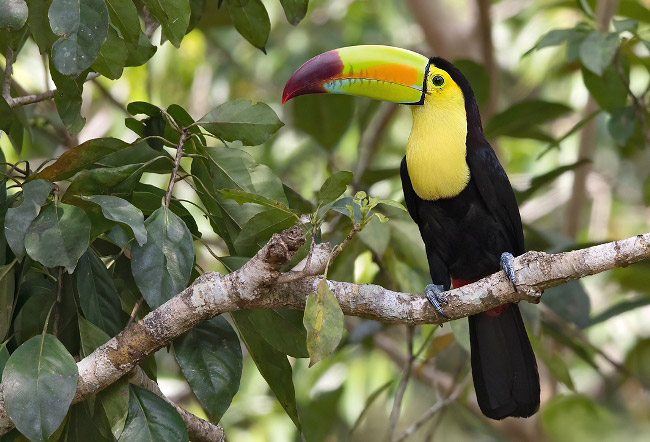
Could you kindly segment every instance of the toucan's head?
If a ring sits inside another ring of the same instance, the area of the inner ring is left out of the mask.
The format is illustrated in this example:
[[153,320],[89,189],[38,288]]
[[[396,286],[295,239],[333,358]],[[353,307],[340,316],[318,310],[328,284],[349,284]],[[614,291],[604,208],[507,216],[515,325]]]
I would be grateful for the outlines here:
[[466,78],[453,64],[439,57],[428,58],[415,52],[395,47],[376,45],[362,45],[346,47],[329,51],[319,55],[306,62],[290,77],[285,86],[282,99],[283,103],[299,95],[325,93],[353,95],[416,106],[433,106],[449,109],[464,105],[467,119],[468,127],[476,131],[474,135],[482,137],[480,118],[473,92]]

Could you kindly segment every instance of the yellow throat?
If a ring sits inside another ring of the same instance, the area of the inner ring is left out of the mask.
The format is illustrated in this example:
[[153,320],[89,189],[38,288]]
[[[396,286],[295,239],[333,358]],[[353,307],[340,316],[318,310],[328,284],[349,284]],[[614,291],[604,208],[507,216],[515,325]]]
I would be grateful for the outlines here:
[[471,175],[466,160],[467,120],[463,94],[460,88],[452,81],[448,81],[444,88],[430,88],[423,105],[412,106],[413,124],[406,149],[407,168],[414,190],[419,197],[426,200],[435,200],[457,196],[466,186]]

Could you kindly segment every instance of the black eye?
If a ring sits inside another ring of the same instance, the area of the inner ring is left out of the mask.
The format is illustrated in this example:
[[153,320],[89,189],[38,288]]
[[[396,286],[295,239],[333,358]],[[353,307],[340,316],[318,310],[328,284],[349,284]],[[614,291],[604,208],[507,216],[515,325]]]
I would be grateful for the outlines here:
[[445,81],[443,76],[439,75],[435,75],[434,77],[433,75],[432,81],[433,85],[439,87],[443,85]]

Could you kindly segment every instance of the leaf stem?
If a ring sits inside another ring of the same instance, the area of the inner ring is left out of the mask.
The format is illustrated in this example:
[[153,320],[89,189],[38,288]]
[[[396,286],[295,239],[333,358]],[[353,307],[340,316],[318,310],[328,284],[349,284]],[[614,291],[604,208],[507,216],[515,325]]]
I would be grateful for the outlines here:
[[173,188],[175,184],[179,166],[183,155],[183,146],[185,141],[187,137],[187,133],[186,129],[182,129],[180,133],[180,138],[177,147],[176,157],[174,162],[174,166],[171,174],[170,179],[166,193],[165,202],[165,207],[168,208],[170,203]]

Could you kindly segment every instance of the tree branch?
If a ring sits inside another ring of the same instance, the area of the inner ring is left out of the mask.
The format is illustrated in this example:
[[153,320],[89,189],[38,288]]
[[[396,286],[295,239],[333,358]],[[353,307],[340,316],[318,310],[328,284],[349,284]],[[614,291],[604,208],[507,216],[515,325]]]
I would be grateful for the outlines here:
[[[131,370],[142,360],[200,322],[221,313],[252,308],[282,308],[303,309],[308,295],[314,292],[321,276],[311,276],[285,283],[278,282],[281,267],[289,262],[296,251],[305,241],[303,233],[297,225],[275,236],[241,269],[226,275],[211,273],[202,275],[190,286],[139,321],[131,324],[116,336],[78,363],[79,377],[77,391],[73,402],[78,402],[103,389]],[[505,303],[523,300],[538,302],[542,291],[569,281],[650,258],[650,232],[626,239],[559,254],[529,252],[515,259],[514,264],[520,291],[515,291],[502,271],[470,284],[447,292],[448,305],[445,310],[450,319],[456,319],[481,312]],[[329,281],[330,287],[337,298],[345,314],[370,318],[389,323],[420,324],[445,322],[423,295],[395,292],[379,286]],[[4,395],[0,390],[0,435],[14,427],[4,407]],[[320,257],[313,257],[312,262],[324,262]]]
[[13,71],[13,67],[14,59],[15,55],[13,50],[8,43],[6,50],[5,57],[6,62],[5,67],[4,78],[2,86],[2,95],[6,102],[12,107],[11,86],[11,80]]
[[[29,95],[25,95],[18,97],[13,98],[9,106],[14,107],[22,106],[48,100],[53,98],[55,93],[58,89],[53,89],[41,93]],[[85,82],[90,81],[100,76],[100,73],[92,72],[87,75]]]

